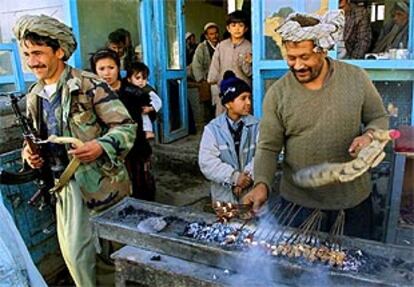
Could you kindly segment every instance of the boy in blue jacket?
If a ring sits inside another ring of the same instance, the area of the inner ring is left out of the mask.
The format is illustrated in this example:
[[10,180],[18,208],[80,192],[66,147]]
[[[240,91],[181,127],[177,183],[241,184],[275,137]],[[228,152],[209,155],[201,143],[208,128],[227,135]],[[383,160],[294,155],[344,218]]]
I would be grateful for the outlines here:
[[198,160],[201,171],[206,178],[211,181],[211,195],[213,203],[220,201],[237,203],[241,203],[242,196],[249,190],[253,183],[253,160],[255,152],[259,128],[259,120],[250,115],[251,109],[251,88],[246,82],[236,77],[232,71],[226,71],[220,86],[220,93],[222,105],[226,108],[226,111],[211,121],[204,129],[200,145],[199,156]]

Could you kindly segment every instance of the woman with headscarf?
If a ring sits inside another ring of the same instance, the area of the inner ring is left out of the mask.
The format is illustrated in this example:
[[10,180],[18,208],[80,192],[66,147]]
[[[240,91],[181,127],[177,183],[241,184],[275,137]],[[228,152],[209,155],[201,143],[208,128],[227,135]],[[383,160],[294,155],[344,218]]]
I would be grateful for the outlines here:
[[90,59],[91,70],[108,83],[118,94],[120,99],[127,109],[133,119],[138,125],[136,138],[133,146],[125,160],[126,164],[132,183],[133,192],[132,196],[136,198],[147,200],[154,200],[155,196],[155,184],[154,179],[151,173],[151,160],[152,150],[143,130],[143,124],[141,115],[142,109],[146,104],[149,99],[143,98],[148,95],[143,93],[142,90],[132,85],[126,79],[121,81],[120,74],[120,60],[116,52],[109,49],[101,49],[94,53]]

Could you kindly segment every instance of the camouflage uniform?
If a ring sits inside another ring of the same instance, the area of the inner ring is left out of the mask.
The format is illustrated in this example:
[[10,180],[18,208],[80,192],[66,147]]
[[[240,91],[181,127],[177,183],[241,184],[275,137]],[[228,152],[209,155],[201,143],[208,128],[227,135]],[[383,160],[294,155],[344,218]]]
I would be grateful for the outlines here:
[[[81,164],[68,184],[56,195],[58,200],[56,205],[58,237],[63,256],[70,272],[77,286],[95,286],[95,252],[94,239],[89,221],[90,214],[112,205],[124,197],[130,194],[130,183],[124,163],[124,159],[133,145],[136,133],[136,127],[125,108],[116,95],[107,84],[98,79],[95,75],[66,66],[64,71],[57,85],[57,89],[60,93],[61,103],[56,109],[55,114],[62,136],[75,137],[84,142],[96,139],[102,147],[105,152],[93,162],[86,164]],[[27,112],[37,130],[41,130],[41,117],[38,111],[38,105],[44,85],[38,81],[31,89],[27,97]],[[71,149],[67,145],[66,150]]]

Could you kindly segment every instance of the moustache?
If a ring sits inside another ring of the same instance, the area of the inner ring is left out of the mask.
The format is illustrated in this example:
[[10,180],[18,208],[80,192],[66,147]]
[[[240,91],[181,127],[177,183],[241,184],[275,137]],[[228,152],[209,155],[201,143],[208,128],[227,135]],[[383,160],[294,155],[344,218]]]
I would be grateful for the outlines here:
[[312,70],[310,68],[306,68],[297,70],[293,68],[290,68],[290,70],[294,73],[302,73],[307,72]]
[[297,74],[295,73],[301,73],[310,72],[311,69],[304,69],[296,70],[292,68],[290,69],[293,73]]
[[46,66],[44,65],[36,65],[34,66],[29,66],[30,69],[42,68],[46,68]]

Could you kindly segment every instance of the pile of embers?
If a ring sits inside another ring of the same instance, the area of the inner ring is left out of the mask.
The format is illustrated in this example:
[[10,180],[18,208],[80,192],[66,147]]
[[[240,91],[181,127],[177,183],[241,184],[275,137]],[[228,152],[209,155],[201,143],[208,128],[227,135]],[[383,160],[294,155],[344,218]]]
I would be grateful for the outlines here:
[[250,220],[254,215],[251,211],[251,207],[248,205],[240,204],[236,204],[228,202],[221,202],[217,201],[213,206],[213,208],[217,216],[218,221],[221,222],[227,222],[234,218],[237,218],[245,220]]
[[[323,241],[319,238],[319,234],[317,229],[320,224],[321,214],[316,211],[295,231],[287,231],[286,225],[276,230],[262,230],[258,228],[253,230],[245,226],[252,219],[252,215],[246,206],[227,203],[217,203],[214,207],[218,218],[217,222],[210,224],[194,222],[187,225],[185,229],[184,235],[204,242],[212,243],[241,250],[251,248],[259,249],[264,253],[273,256],[281,256],[289,258],[304,259],[309,263],[319,262],[340,269],[348,271],[358,271],[365,261],[365,258],[360,250],[346,250],[341,247],[338,237],[343,233],[343,224],[342,220],[344,215],[339,215],[338,221],[334,226],[333,232],[329,238]],[[289,218],[283,218],[278,222],[286,224],[297,213],[294,206],[288,206],[288,210],[281,212],[276,208],[271,211],[274,213],[281,213]],[[241,214],[245,222],[241,225],[230,223],[231,218],[240,218]]]

